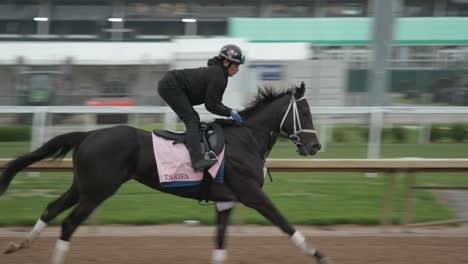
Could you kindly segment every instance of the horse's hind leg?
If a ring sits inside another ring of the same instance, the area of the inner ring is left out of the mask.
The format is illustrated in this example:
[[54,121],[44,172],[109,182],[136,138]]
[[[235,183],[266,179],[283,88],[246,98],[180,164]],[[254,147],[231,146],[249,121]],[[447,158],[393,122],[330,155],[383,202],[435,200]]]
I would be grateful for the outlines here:
[[29,248],[33,242],[47,226],[49,222],[62,212],[69,208],[73,206],[77,203],[79,198],[78,189],[73,184],[69,190],[57,199],[49,204],[40,217],[33,228],[28,235],[24,238],[22,242],[18,244],[11,242],[8,247],[4,253],[7,254],[12,253],[25,248]]
[[217,228],[216,235],[216,248],[213,252],[212,257],[212,264],[221,264],[225,261],[226,257],[225,242],[225,235],[231,212],[234,206],[234,202],[217,202],[216,207],[216,215],[217,215],[216,219],[217,223],[216,228]]
[[69,249],[69,245],[71,237],[78,227],[97,207],[100,204],[107,198],[111,196],[115,191],[110,192],[106,195],[100,195],[97,197],[81,196],[79,204],[75,207],[71,213],[66,217],[62,223],[62,229],[60,239],[57,241],[52,261],[53,264],[60,264],[64,263],[66,255]]

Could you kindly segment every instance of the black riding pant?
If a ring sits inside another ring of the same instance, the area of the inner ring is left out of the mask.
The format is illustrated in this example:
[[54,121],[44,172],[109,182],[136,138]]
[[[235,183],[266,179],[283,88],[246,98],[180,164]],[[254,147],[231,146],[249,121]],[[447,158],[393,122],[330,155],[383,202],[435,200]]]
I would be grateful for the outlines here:
[[159,81],[158,88],[158,93],[164,100],[174,111],[184,123],[186,127],[186,144],[189,151],[192,163],[204,158],[201,152],[200,140],[200,119],[198,114],[194,109],[187,96],[175,78],[170,72],[163,79]]

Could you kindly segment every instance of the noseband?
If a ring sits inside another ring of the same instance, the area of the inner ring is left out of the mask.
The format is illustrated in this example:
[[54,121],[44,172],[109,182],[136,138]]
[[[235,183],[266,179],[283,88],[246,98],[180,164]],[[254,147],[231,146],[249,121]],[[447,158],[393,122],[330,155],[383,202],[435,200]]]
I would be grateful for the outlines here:
[[316,130],[314,129],[302,129],[301,123],[297,106],[297,102],[305,99],[305,97],[301,97],[301,98],[296,100],[293,95],[291,95],[291,99],[288,107],[283,117],[281,122],[279,131],[281,132],[284,123],[292,107],[293,113],[292,111],[293,122],[294,132],[288,136],[293,142],[296,146],[302,143],[300,138],[298,134],[302,132],[303,133],[311,133],[316,134]]

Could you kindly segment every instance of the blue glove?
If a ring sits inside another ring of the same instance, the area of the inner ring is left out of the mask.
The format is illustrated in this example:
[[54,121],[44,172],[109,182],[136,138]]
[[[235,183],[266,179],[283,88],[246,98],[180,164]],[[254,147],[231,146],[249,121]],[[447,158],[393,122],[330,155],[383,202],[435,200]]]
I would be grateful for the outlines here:
[[243,120],[242,118],[236,110],[231,110],[231,117],[239,124],[243,124]]

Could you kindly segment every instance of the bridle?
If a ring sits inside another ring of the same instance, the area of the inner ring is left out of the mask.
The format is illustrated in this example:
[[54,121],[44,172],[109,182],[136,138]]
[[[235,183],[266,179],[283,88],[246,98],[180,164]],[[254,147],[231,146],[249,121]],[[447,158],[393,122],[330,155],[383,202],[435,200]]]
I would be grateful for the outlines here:
[[[293,142],[297,146],[303,144],[298,134],[301,133],[311,133],[316,134],[316,129],[302,129],[301,120],[300,122],[299,113],[297,107],[297,102],[306,98],[304,97],[296,100],[293,93],[291,96],[291,100],[287,109],[283,117],[280,125],[279,132],[269,131],[260,131],[269,135],[270,141],[274,142],[279,134],[282,133],[282,128],[288,114],[291,109],[293,109],[293,119],[294,133],[287,135]],[[258,131],[258,129],[255,129],[246,125],[245,125],[248,129],[249,136],[254,142],[257,147],[263,155],[263,159],[265,160],[272,148],[267,149],[266,152],[263,152],[262,149],[250,130],[251,129]]]
[[292,109],[292,113],[293,121],[294,132],[291,134],[287,135],[293,142],[296,146],[300,144],[302,144],[301,140],[298,134],[301,133],[311,133],[316,135],[316,130],[314,129],[302,129],[301,123],[297,106],[297,102],[298,102],[305,99],[305,97],[302,97],[296,100],[294,97],[294,93],[293,95],[292,93],[290,102],[288,107],[282,119],[279,130],[281,133],[283,125],[288,115],[290,110]]

